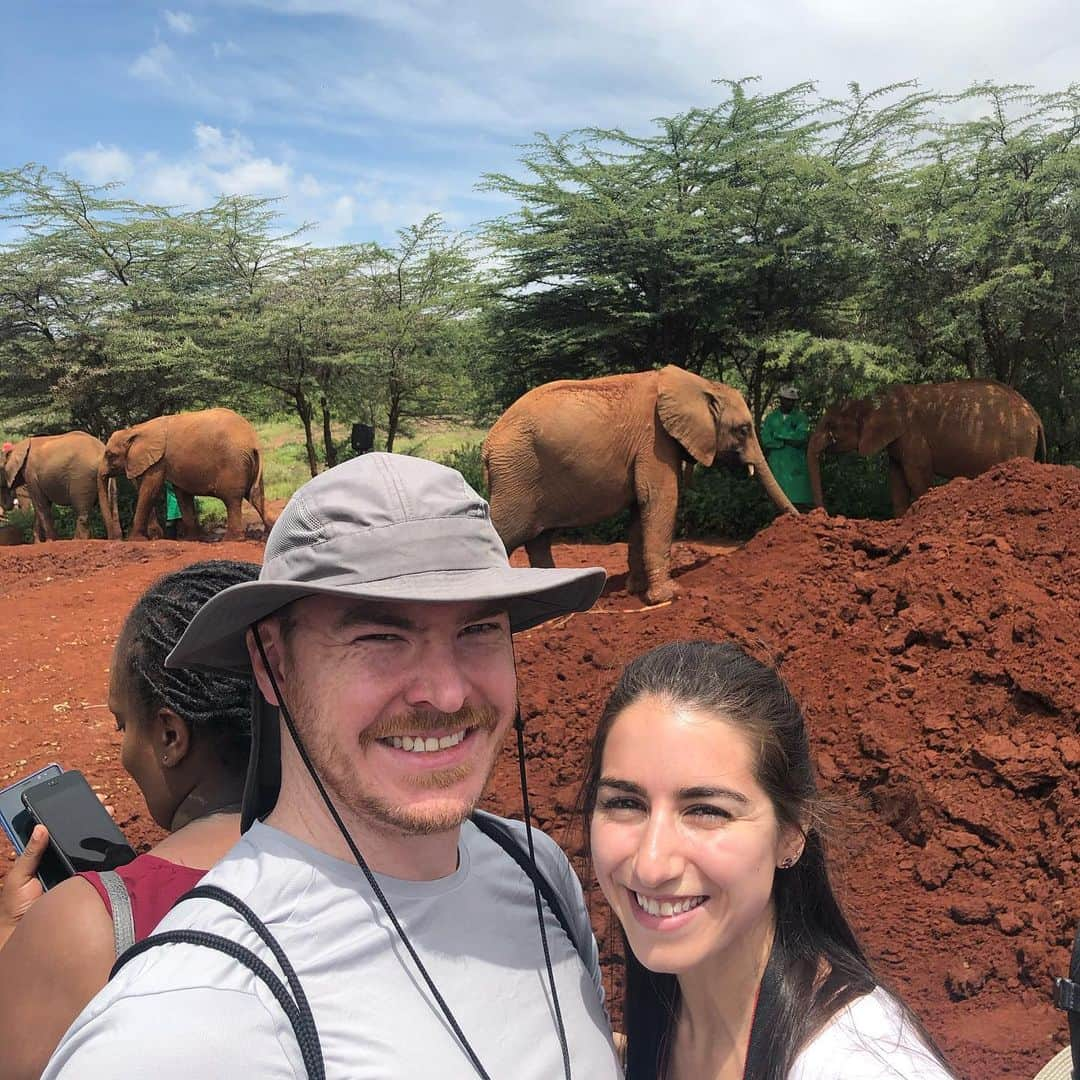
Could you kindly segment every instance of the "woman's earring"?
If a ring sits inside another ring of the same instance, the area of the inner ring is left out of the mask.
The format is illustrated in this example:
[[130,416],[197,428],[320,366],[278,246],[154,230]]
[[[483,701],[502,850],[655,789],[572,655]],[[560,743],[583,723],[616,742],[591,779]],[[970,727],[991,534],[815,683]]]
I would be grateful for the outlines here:
[[169,761],[168,755],[163,755],[161,759],[162,765],[167,765]]
[[796,859],[793,857],[787,857],[780,864],[781,868],[786,870],[791,868],[795,865]]

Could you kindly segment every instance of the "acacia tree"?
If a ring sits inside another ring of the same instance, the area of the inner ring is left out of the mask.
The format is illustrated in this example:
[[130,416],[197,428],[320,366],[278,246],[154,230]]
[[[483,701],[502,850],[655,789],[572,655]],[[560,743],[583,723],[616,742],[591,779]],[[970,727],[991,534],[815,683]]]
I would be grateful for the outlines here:
[[266,200],[224,197],[212,207],[192,214],[111,196],[114,185],[94,187],[36,166],[0,173],[0,203],[3,218],[16,226],[18,238],[0,248],[0,384],[6,408],[27,428],[38,431],[77,426],[104,437],[115,428],[158,415],[245,397],[221,361],[220,333],[248,252],[260,251],[259,272],[269,269],[268,251],[280,249],[284,238],[270,236],[272,213]]
[[982,106],[975,119],[940,124],[920,149],[922,160],[892,180],[879,201],[871,237],[875,255],[866,291],[866,309],[878,336],[912,355],[918,378],[980,377],[997,379],[1021,389],[1040,410],[1059,452],[1074,457],[1080,449],[1080,329],[1076,309],[1080,292],[1080,89],[1036,95],[1028,87],[977,85],[958,97],[969,112],[974,103]]
[[523,160],[529,179],[492,174],[486,184],[519,200],[519,211],[492,224],[488,235],[503,263],[502,299],[491,314],[497,361],[494,373],[504,403],[543,379],[645,369],[671,362],[720,378],[731,372],[742,384],[758,417],[770,392],[768,357],[778,351],[772,338],[795,330],[835,339],[849,330],[853,312],[850,302],[864,274],[868,250],[860,235],[862,214],[880,173],[930,98],[910,93],[889,104],[900,86],[863,94],[856,85],[844,103],[817,98],[810,83],[772,94],[750,94],[745,82],[727,82],[728,99],[712,109],[697,109],[657,122],[657,133],[639,138],[623,132],[591,129],[558,139],[542,137]]
[[308,464],[312,477],[319,471],[319,457],[315,441],[315,423],[320,423],[326,464],[337,463],[331,425],[334,411],[350,407],[361,391],[359,352],[364,336],[362,309],[369,303],[369,287],[363,272],[372,255],[365,247],[343,246],[325,249],[299,247],[278,255],[259,278],[231,325],[228,346],[234,378],[271,391],[296,413],[303,427]]
[[449,233],[438,215],[429,215],[422,223],[398,231],[399,243],[392,249],[370,247],[364,274],[367,301],[359,313],[361,343],[357,359],[363,397],[385,422],[385,450],[392,451],[403,422],[416,417],[430,417],[460,412],[468,396],[468,362],[476,331],[475,311],[479,302],[479,280],[467,238]]

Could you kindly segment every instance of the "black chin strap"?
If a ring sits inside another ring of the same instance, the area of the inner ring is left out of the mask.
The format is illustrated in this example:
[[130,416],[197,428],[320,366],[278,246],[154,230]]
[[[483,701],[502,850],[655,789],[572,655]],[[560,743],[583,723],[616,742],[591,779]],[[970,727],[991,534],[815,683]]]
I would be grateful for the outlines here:
[[392,909],[385,895],[338,813],[319,776],[298,733],[275,678],[262,642],[259,624],[254,624],[253,634],[264,669],[270,682],[290,736],[329,812],[359,866],[432,995],[479,1076],[486,1080],[490,1078],[443,997],[419,957]]
[[[490,1078],[404,931],[374,875],[354,842],[324,786],[299,735],[275,678],[263,645],[259,624],[254,624],[253,635],[262,663],[273,690],[290,736],[329,812],[359,866],[432,995],[479,1076],[486,1080]],[[539,929],[562,1057],[565,1080],[572,1080],[568,1044],[551,961],[540,889],[533,875],[533,883]],[[524,724],[519,705],[515,711],[514,727],[516,732],[521,792],[529,858],[535,869],[535,857],[525,763]],[[514,660],[516,676],[516,654]]]

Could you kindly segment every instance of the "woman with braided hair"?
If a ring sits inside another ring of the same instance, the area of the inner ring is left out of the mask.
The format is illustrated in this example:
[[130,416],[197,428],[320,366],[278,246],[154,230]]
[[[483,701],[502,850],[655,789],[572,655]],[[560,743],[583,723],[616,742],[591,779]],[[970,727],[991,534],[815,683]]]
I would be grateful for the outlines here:
[[[176,899],[195,886],[204,874],[239,839],[239,813],[250,741],[250,691],[248,678],[218,670],[166,669],[163,663],[196,611],[222,589],[257,578],[259,565],[233,561],[204,561],[162,577],[143,594],[124,623],[113,653],[108,702],[122,735],[121,763],[138,785],[153,819],[171,835],[117,871],[130,898],[136,941],[148,936]],[[38,1077],[65,1030],[107,980],[116,955],[112,903],[100,875],[87,872],[62,883],[43,896],[34,872],[49,839],[42,825],[37,827],[26,851],[9,874],[0,895],[0,1013],[5,1019],[4,1051],[0,1063],[0,1080]]]

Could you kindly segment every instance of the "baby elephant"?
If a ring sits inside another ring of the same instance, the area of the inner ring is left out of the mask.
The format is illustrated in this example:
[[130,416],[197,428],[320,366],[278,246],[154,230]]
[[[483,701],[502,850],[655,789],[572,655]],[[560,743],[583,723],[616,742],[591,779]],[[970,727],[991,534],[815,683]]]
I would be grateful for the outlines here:
[[147,526],[166,479],[175,487],[186,536],[197,535],[194,495],[212,496],[223,500],[227,511],[226,540],[243,539],[241,503],[246,498],[262,519],[265,530],[272,524],[265,511],[262,476],[262,456],[256,432],[247,420],[226,407],[164,416],[112,433],[105,447],[103,469],[108,476],[124,473],[138,484],[138,502],[128,540],[147,540]]
[[74,431],[63,434],[31,437],[13,445],[0,459],[0,503],[6,511],[14,508],[14,489],[25,485],[33,504],[35,516],[35,540],[57,540],[52,510],[54,504],[72,506],[76,516],[75,539],[90,539],[89,516],[95,504],[99,506],[109,539],[120,539],[121,533],[117,511],[115,481],[109,480],[99,472],[105,447],[97,438],[85,432]]

